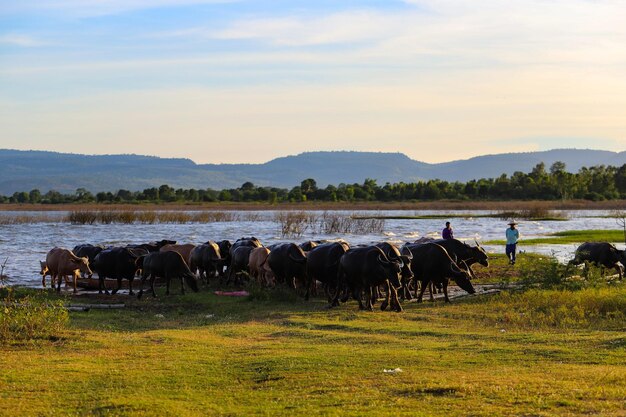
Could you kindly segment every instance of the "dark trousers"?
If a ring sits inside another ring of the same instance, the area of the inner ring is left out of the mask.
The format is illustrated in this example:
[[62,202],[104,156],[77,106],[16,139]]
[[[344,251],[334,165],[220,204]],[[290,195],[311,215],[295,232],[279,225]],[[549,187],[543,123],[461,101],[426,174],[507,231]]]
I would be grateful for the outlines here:
[[507,244],[506,247],[505,251],[506,255],[510,260],[511,262],[515,262],[516,258],[516,244]]

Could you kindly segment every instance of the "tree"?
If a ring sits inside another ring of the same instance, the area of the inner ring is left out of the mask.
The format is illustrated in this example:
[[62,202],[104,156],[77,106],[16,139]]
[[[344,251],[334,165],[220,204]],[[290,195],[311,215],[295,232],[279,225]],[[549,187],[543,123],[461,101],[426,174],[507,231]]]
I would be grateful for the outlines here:
[[34,189],[30,191],[29,195],[29,199],[31,203],[40,203],[41,201],[41,193],[39,189]]

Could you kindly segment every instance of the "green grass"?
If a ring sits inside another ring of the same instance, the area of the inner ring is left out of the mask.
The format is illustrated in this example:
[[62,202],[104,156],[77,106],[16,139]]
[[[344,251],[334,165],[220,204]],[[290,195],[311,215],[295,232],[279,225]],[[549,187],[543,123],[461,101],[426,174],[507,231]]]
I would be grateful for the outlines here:
[[[520,244],[525,245],[548,244],[564,244],[594,241],[613,242],[624,242],[624,234],[623,230],[569,230],[550,234],[543,238],[520,239]],[[499,245],[503,245],[507,242],[504,240],[493,240],[484,242],[484,244]]]
[[[172,415],[404,415],[408,416],[623,415],[626,386],[626,287],[620,283],[575,291],[538,289],[461,299],[447,305],[440,303],[405,303],[405,313],[359,312],[354,301],[328,311],[320,299],[308,303],[280,292],[255,299],[219,297],[209,292],[165,297],[161,288],[158,300],[147,297],[140,301],[126,296],[110,297],[93,295],[73,302],[126,302],[126,309],[70,313],[69,327],[51,340],[37,340],[32,343],[11,343],[0,347],[0,415]],[[494,271],[505,270],[499,259],[494,260]],[[384,368],[404,371],[396,374],[383,373]],[[489,271],[476,268],[481,278]]]

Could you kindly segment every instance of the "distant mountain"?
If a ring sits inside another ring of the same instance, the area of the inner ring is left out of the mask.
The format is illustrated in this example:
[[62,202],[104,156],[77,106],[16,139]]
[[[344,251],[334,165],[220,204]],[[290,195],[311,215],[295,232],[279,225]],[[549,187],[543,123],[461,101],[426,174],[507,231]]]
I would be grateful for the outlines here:
[[320,186],[343,183],[361,183],[367,178],[375,179],[380,185],[389,182],[412,182],[420,180],[437,178],[450,181],[497,177],[504,173],[509,175],[516,171],[529,172],[537,163],[544,162],[547,170],[554,161],[564,161],[568,171],[575,172],[584,166],[605,165],[621,166],[626,163],[626,153],[597,150],[562,149],[538,152],[512,153],[480,156],[464,160],[433,164],[413,160],[401,153],[347,152],[308,152],[293,156],[280,157],[262,164],[196,164],[188,159],[162,158],[137,155],[85,155],[38,151],[0,150],[0,194],[10,195],[17,191],[29,191],[36,188],[44,192],[52,189],[65,193],[72,193],[78,188],[84,188],[94,192],[124,189],[135,191],[167,184],[175,188],[220,189],[237,187],[248,181],[261,186],[268,185],[287,188],[297,185],[306,178],[314,178]]

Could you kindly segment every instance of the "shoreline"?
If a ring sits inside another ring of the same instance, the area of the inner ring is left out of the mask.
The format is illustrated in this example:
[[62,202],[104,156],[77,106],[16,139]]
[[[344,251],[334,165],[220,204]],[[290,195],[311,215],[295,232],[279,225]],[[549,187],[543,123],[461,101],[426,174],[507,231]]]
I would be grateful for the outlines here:
[[375,211],[388,210],[424,210],[435,211],[458,210],[483,210],[502,211],[535,209],[550,210],[623,210],[626,206],[626,200],[591,201],[585,200],[551,201],[457,201],[444,200],[440,201],[416,202],[308,202],[271,204],[263,202],[237,203],[162,203],[130,204],[126,203],[110,204],[87,203],[83,204],[22,204],[16,203],[0,204],[0,212],[5,211],[40,212],[95,210],[128,211],[266,211],[276,210],[291,211],[336,210]]

